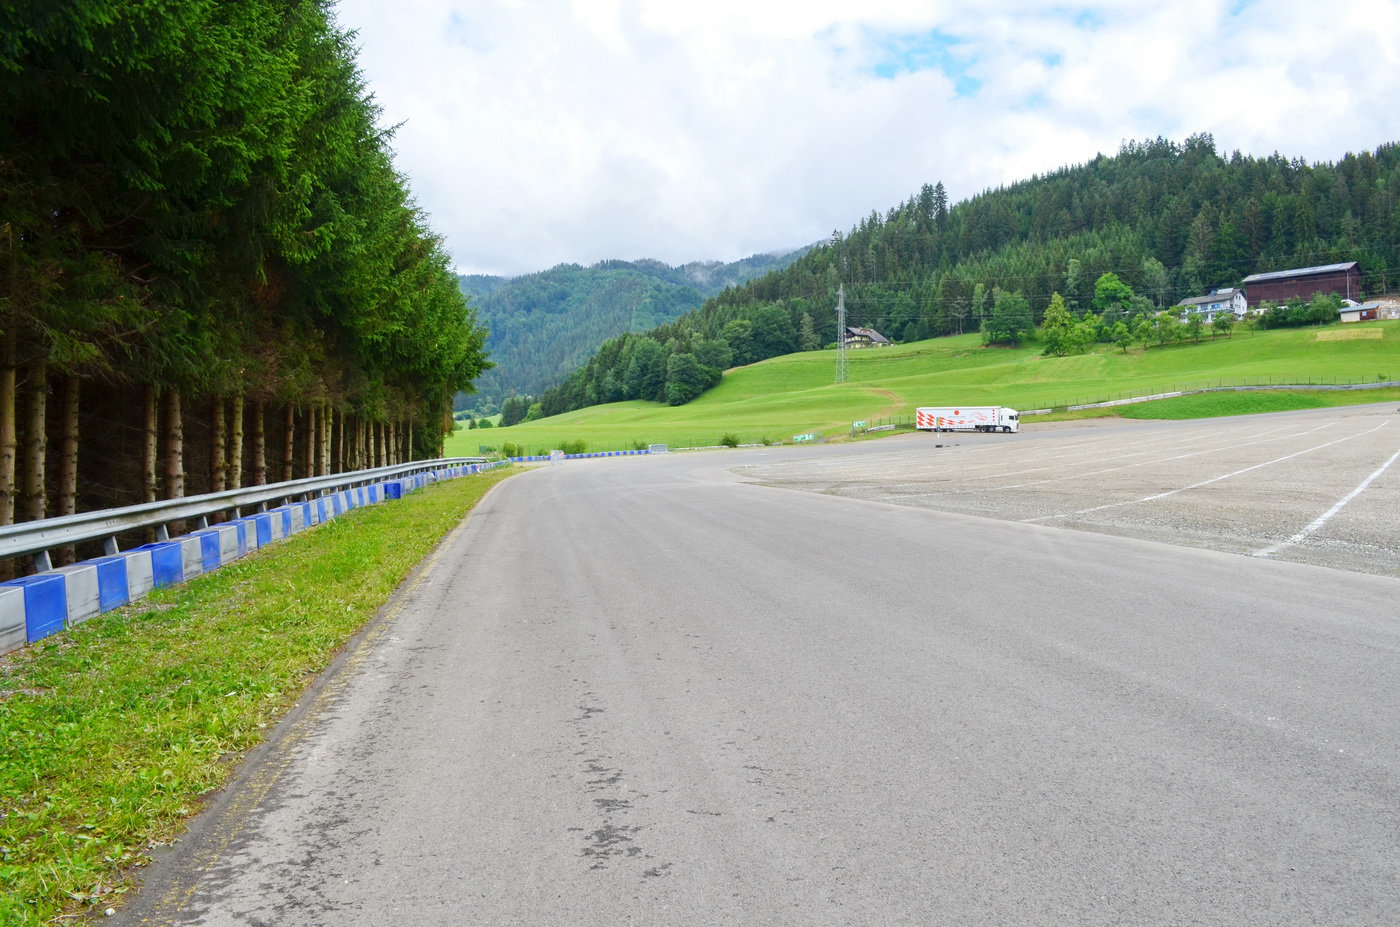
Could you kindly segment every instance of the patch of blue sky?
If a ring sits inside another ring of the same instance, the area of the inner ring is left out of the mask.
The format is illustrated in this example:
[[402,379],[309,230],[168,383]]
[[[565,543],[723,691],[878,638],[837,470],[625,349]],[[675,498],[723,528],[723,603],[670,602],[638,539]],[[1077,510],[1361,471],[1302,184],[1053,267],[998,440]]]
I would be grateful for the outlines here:
[[1041,14],[1046,18],[1070,23],[1077,29],[1087,32],[1093,32],[1102,28],[1106,23],[1106,18],[1100,10],[1089,7],[1065,6],[1056,6],[1045,10]]
[[1096,31],[1104,26],[1106,21],[1102,13],[1096,10],[1080,10],[1073,17],[1073,22],[1077,27],[1086,31]]
[[484,51],[490,48],[490,43],[487,39],[485,31],[477,24],[458,11],[454,10],[450,14],[445,32],[449,35],[455,44],[465,47],[474,51]]
[[1031,94],[1014,107],[1015,110],[1021,112],[1030,112],[1045,109],[1049,104],[1048,100],[1044,92],[1037,91]]
[[925,71],[937,71],[950,79],[958,96],[973,96],[984,83],[970,72],[978,59],[964,39],[936,30],[924,33],[872,35],[871,41],[878,53],[871,70],[878,78],[893,79],[902,74],[910,74]]

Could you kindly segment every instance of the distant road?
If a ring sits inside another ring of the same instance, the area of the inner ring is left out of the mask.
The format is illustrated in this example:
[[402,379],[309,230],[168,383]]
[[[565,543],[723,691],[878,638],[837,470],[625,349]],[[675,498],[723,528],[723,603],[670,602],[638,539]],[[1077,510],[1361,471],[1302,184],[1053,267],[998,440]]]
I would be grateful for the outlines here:
[[[499,486],[238,783],[153,871],[143,895],[110,923],[238,925],[556,924],[1363,925],[1394,923],[1400,902],[1400,579],[1058,527],[1066,513],[1144,493],[1104,474],[1064,486],[1057,506],[1029,506],[988,518],[878,500],[880,493],[832,489],[874,480],[876,461],[903,473],[961,455],[962,484],[1008,485],[1006,447],[1043,455],[1041,479],[1065,474],[1075,444],[1099,462],[1165,441],[1168,427],[1145,426],[1104,444],[1113,428],[1063,428],[933,448],[933,436],[858,445],[572,462],[533,471]],[[1171,463],[1154,491],[1167,492],[1265,459],[1225,452]],[[1200,448],[1269,437],[1254,421],[1192,432]],[[1338,471],[1337,487],[1295,513],[1307,524],[1367,474]],[[1291,437],[1270,458],[1344,434],[1340,427]],[[1250,535],[1259,546],[1297,532],[1282,520]],[[828,495],[751,484],[755,479],[828,490]],[[1400,422],[1375,432],[1400,441]]]

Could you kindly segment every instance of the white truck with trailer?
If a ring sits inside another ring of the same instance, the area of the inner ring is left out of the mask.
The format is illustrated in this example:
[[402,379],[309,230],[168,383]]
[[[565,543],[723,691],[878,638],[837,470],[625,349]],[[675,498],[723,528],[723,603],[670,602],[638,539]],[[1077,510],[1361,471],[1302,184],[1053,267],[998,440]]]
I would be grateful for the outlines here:
[[915,427],[920,430],[940,432],[960,432],[969,431],[1013,433],[1019,431],[1019,413],[1014,409],[996,406],[963,406],[959,407],[921,407],[916,409]]

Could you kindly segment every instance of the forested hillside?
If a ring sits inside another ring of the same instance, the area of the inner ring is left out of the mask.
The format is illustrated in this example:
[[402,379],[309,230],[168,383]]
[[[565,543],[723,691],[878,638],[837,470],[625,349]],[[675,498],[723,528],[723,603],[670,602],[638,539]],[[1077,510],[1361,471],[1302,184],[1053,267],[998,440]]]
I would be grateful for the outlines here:
[[796,260],[801,253],[757,255],[735,262],[696,262],[674,267],[658,261],[606,261],[587,267],[567,263],[539,273],[510,279],[480,275],[460,278],[461,289],[470,296],[489,332],[487,347],[496,366],[479,380],[476,393],[459,397],[459,407],[485,411],[498,409],[506,397],[516,394],[533,395],[561,382],[590,356],[605,339],[626,332],[643,332],[672,321],[700,306],[706,298]]
[[392,165],[388,139],[354,64],[352,40],[330,22],[329,4],[312,0],[137,4],[103,0],[78,4],[20,3],[0,6],[0,362],[0,523],[437,454],[450,413],[450,398],[483,369],[483,333],[464,302],[443,249]]
[[[1038,324],[1054,293],[1061,293],[1070,312],[1092,310],[1096,283],[1104,273],[1117,274],[1144,306],[1167,307],[1182,297],[1237,283],[1251,273],[1355,260],[1361,263],[1364,290],[1374,294],[1391,289],[1400,270],[1400,145],[1392,143],[1330,163],[1309,164],[1277,154],[1264,158],[1218,153],[1210,135],[1198,135],[1181,144],[1163,139],[1126,143],[1117,154],[983,193],[952,206],[941,183],[928,186],[885,213],[873,212],[845,234],[839,232],[789,266],[719,294],[694,312],[648,333],[612,339],[563,385],[541,397],[544,415],[618,399],[686,401],[700,381],[715,381],[715,372],[689,373],[697,361],[744,363],[834,342],[838,287],[844,285],[849,324],[875,327],[895,341],[978,330],[990,318],[999,297],[1021,294]],[[677,390],[669,388],[673,369],[680,377]]]

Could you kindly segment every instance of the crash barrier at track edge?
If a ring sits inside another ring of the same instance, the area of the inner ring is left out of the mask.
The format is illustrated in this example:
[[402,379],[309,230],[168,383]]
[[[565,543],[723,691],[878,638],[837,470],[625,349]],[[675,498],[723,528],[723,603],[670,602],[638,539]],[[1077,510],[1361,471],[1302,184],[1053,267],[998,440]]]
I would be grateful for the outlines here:
[[[340,483],[362,483],[316,495],[306,492],[303,499],[205,527],[183,535],[0,583],[0,653],[10,652],[105,612],[135,602],[155,589],[180,583],[238,559],[255,550],[335,518],[357,508],[402,498],[405,494],[437,481],[471,475],[508,465],[509,460],[434,467],[401,467],[398,476],[362,482],[371,471],[341,475]],[[11,546],[17,547],[26,542],[13,539],[26,526],[10,526]],[[275,488],[270,486],[248,490],[268,492]],[[28,523],[31,534],[42,523]]]

